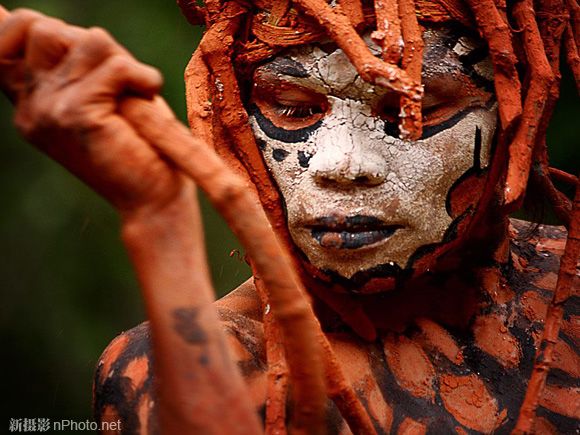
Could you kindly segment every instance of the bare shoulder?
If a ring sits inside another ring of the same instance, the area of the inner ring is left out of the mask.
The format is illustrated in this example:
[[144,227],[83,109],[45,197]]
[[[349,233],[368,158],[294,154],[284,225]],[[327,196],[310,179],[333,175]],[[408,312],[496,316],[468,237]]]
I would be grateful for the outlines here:
[[[143,323],[117,336],[105,349],[99,360],[94,378],[93,395],[93,409],[95,421],[121,421],[122,434],[140,433],[145,434],[158,434],[154,389],[153,360],[149,322]],[[259,300],[252,283],[248,281],[225,297],[216,302],[216,308],[226,336],[228,344],[240,369],[248,383],[250,394],[259,408],[265,399],[265,385],[263,381],[266,365],[266,359],[262,324],[259,320],[261,310]]]
[[153,362],[151,350],[149,322],[144,322],[138,326],[117,336],[105,349],[99,360],[94,378],[93,393],[93,409],[95,421],[121,421],[122,434],[143,433],[157,433],[153,392]]

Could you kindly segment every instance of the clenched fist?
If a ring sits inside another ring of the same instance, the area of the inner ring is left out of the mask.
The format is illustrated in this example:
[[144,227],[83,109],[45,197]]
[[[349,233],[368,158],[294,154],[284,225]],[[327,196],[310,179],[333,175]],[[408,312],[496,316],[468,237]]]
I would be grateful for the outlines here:
[[159,155],[118,111],[119,102],[130,95],[150,99],[156,96],[162,84],[162,77],[158,71],[137,61],[106,32],[99,28],[83,29],[29,10],[17,10],[9,14],[3,8],[0,12],[0,86],[16,106],[15,125],[26,139],[87,183],[123,213],[142,209],[162,207],[183,192],[189,182]]

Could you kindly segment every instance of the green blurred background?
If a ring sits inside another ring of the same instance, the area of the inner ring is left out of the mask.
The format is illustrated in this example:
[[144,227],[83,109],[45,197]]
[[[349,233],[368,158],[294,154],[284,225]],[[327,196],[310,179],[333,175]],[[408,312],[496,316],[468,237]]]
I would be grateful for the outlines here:
[[[144,320],[143,308],[134,276],[118,237],[119,225],[116,215],[108,205],[72,176],[20,140],[11,123],[12,109],[5,99],[0,98],[0,196],[2,203],[0,218],[0,322],[2,390],[4,394],[0,433],[7,431],[8,417],[37,417],[83,419],[90,418],[92,372],[100,353],[114,336]],[[187,24],[172,0],[40,0],[0,1],[6,8],[29,7],[82,26],[100,26],[107,29],[138,58],[159,68],[166,78],[163,94],[180,118],[185,120],[183,70],[200,37],[200,32]],[[216,289],[220,295],[235,287],[250,275],[247,266],[229,252],[240,247],[219,216],[202,199],[209,257]],[[563,86],[563,97],[550,131],[553,164],[570,172],[577,172],[580,165],[580,148],[577,143],[580,131],[580,113],[576,91],[570,76],[566,75]]]

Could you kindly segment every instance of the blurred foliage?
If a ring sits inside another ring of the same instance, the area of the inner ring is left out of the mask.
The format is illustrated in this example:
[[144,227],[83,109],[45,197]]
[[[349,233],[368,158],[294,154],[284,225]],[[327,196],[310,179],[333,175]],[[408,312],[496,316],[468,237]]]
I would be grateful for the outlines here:
[[[92,372],[100,353],[114,336],[145,319],[137,285],[118,236],[119,223],[112,209],[80,182],[19,139],[11,124],[12,109],[6,100],[0,102],[0,194],[3,204],[0,220],[0,241],[4,260],[0,262],[0,334],[3,351],[2,363],[4,402],[0,427],[11,417],[90,418]],[[82,26],[100,26],[107,29],[138,58],[159,68],[166,78],[163,94],[180,117],[185,121],[183,70],[200,36],[200,32],[187,24],[172,1],[152,0],[82,0],[13,0],[2,2],[8,8],[29,7]],[[249,270],[231,251],[240,248],[219,216],[202,200],[209,258],[216,288],[220,295],[235,287],[249,276]],[[580,148],[577,144],[580,129],[577,93],[568,74],[563,83],[563,97],[550,130],[550,142],[553,164],[570,172],[577,172],[580,165]]]

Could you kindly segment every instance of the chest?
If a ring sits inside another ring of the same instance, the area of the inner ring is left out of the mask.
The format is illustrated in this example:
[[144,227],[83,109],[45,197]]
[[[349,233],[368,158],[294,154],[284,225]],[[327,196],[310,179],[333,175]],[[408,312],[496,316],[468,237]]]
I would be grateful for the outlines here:
[[[511,367],[506,367],[477,347],[472,338],[471,343],[460,343],[444,330],[435,330],[426,320],[415,331],[404,335],[387,334],[375,343],[368,345],[358,345],[340,336],[330,338],[337,356],[343,364],[343,368],[369,413],[378,433],[508,433],[516,419],[525,391],[526,382],[533,358],[533,353],[523,355],[518,364]],[[349,433],[337,411],[333,409],[329,418],[334,433]]]

